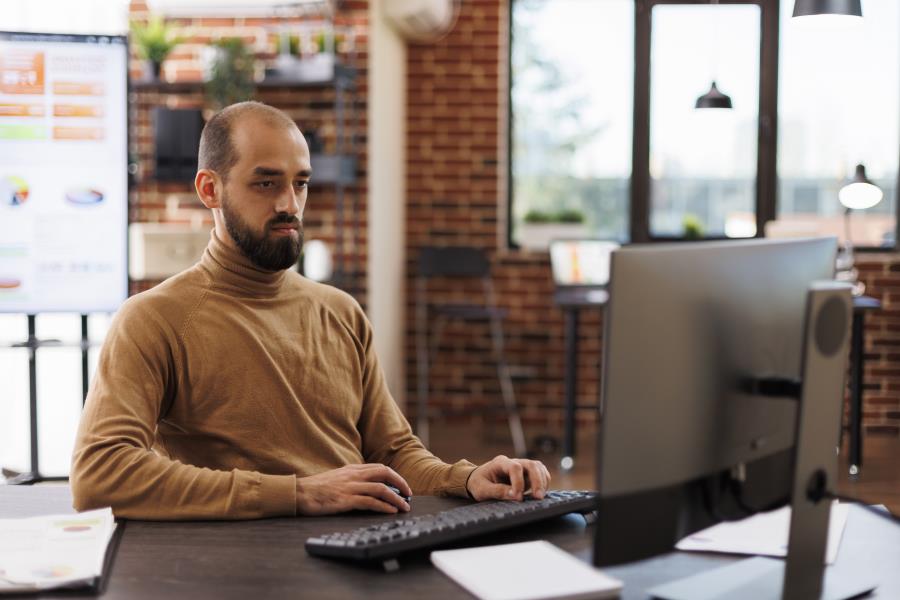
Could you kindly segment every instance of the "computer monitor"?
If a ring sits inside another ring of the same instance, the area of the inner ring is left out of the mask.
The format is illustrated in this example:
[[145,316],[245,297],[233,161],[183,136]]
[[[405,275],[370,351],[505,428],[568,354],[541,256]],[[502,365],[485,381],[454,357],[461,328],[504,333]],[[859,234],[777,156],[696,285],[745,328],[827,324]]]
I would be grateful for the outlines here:
[[558,287],[577,286],[607,286],[609,279],[609,263],[611,252],[621,247],[618,243],[609,241],[593,239],[557,239],[551,241],[549,250],[551,262],[551,270],[554,282]]
[[[628,562],[671,551],[678,540],[709,525],[793,502],[795,518],[802,499],[795,482],[809,483],[803,468],[825,480],[820,483],[833,492],[851,304],[848,286],[814,283],[833,279],[836,248],[835,238],[799,240],[762,240],[631,246],[612,254],[610,296],[605,319],[598,471],[599,502],[594,561],[599,566]],[[824,531],[804,532],[804,536],[821,540],[817,574],[820,583],[829,500],[821,500],[808,530],[816,529],[824,509]],[[791,546],[801,535],[792,531]]]

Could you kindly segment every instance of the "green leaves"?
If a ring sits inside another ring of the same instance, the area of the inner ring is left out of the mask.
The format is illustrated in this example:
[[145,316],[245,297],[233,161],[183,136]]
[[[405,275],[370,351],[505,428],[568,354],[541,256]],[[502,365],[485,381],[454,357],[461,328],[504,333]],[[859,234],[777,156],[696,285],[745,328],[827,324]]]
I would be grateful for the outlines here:
[[138,21],[131,21],[131,36],[137,48],[138,53],[141,58],[149,60],[155,63],[162,63],[174,47],[185,40],[181,37],[176,35],[175,30],[167,25],[162,17],[154,15],[145,23]]
[[255,57],[241,38],[224,38],[213,43],[217,50],[216,56],[212,65],[210,80],[206,83],[206,93],[208,99],[215,109],[220,109],[234,103],[251,99],[255,93],[254,78],[254,69]]
[[524,217],[524,222],[533,224],[546,223],[583,223],[585,219],[584,213],[576,209],[562,209],[554,212],[535,210],[533,209],[528,211]]

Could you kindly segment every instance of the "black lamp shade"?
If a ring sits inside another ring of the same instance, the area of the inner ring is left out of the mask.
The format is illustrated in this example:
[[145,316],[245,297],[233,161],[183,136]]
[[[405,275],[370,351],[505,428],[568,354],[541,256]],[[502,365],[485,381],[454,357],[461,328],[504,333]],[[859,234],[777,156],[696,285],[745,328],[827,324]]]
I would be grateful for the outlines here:
[[710,90],[705,94],[699,97],[696,102],[695,108],[699,109],[706,108],[731,109],[733,108],[731,98],[718,90],[715,81],[713,81]]
[[863,183],[870,184],[874,185],[868,178],[863,164],[856,165],[854,176],[850,182],[851,183]]
[[795,17],[832,14],[830,15],[836,15],[855,16],[862,17],[861,4],[861,0],[795,0],[793,12],[792,16]]

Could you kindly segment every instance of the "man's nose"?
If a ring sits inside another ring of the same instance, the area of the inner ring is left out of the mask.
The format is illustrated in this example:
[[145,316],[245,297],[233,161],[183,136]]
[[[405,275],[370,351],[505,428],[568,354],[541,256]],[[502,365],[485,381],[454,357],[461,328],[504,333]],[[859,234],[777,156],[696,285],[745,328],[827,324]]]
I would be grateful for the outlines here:
[[301,212],[302,205],[302,201],[297,192],[291,187],[287,192],[279,196],[275,209],[277,213],[286,213],[291,215],[295,215]]

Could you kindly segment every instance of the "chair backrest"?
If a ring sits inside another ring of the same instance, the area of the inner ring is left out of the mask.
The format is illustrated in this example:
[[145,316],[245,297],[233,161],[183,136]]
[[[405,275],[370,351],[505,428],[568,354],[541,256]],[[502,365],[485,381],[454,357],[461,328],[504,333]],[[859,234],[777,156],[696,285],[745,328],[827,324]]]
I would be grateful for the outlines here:
[[490,272],[490,263],[486,255],[482,250],[470,247],[448,246],[444,247],[423,247],[420,251],[418,263],[418,273],[420,277],[487,277]]

